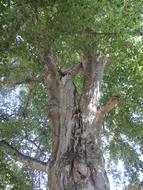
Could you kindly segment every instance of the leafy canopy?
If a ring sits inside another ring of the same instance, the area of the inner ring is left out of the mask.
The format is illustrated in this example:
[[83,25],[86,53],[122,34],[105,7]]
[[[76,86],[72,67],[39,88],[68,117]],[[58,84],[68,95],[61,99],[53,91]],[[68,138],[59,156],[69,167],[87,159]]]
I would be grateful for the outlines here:
[[[47,115],[47,107],[48,95],[44,80],[46,73],[43,63],[42,52],[44,47],[52,46],[59,68],[64,69],[68,68],[82,61],[83,49],[88,47],[91,51],[95,51],[97,55],[102,55],[109,54],[110,60],[105,69],[104,80],[102,87],[102,95],[101,104],[105,104],[113,96],[117,95],[121,96],[121,101],[117,108],[113,111],[105,118],[103,134],[103,149],[109,157],[110,163],[110,172],[117,176],[117,169],[114,165],[120,160],[124,162],[124,177],[121,181],[123,184],[127,179],[133,182],[137,182],[143,167],[143,163],[141,157],[143,146],[143,90],[142,86],[143,82],[143,67],[142,63],[143,55],[142,22],[142,12],[143,0],[134,1],[118,0],[113,1],[97,0],[43,0],[39,1],[17,0],[1,0],[0,3],[0,50],[1,54],[0,61],[1,93],[0,98],[1,106],[0,113],[1,121],[0,130],[6,140],[22,152],[40,159],[45,160],[50,152],[51,137],[50,124]],[[75,82],[79,92],[82,93],[83,75],[78,75]],[[15,169],[11,164],[11,170],[6,170],[0,169],[0,176],[12,176]],[[10,179],[3,177],[0,182],[2,186],[14,183]],[[7,159],[3,162],[4,156],[1,156],[1,168],[6,167],[9,162]],[[16,35],[20,35],[25,41],[16,42]],[[2,149],[0,155],[5,155],[6,151]],[[17,177],[14,184],[17,184]]]

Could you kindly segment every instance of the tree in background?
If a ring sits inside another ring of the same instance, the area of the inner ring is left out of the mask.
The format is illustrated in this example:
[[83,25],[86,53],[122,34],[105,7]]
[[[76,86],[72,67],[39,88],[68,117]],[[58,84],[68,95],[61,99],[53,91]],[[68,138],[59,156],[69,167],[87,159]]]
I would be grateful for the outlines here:
[[[129,181],[130,183],[139,182],[139,176],[142,171],[143,164],[141,158],[143,142],[143,129],[142,125],[143,121],[143,94],[142,85],[143,81],[142,50],[142,9],[143,1],[109,1],[77,0],[67,1],[63,0],[19,1],[0,1],[1,19],[1,45],[0,50],[1,54],[0,67],[1,81],[0,79],[1,89],[1,118],[0,133],[1,137],[0,144],[1,146],[0,167],[4,169],[0,169],[0,182],[3,189],[10,185],[12,189],[18,189],[22,187],[22,184],[28,184],[23,189],[34,189],[34,185],[33,178],[35,169],[48,174],[48,180],[49,190],[83,189],[110,190],[109,183],[105,168],[104,153],[108,159],[107,169],[109,173],[112,173],[117,184],[120,182],[125,183]],[[120,178],[117,165],[120,160],[124,165],[124,170]],[[25,167],[17,165],[15,161],[23,163]],[[44,183],[38,185],[43,188]],[[17,181],[20,177],[21,181]]]

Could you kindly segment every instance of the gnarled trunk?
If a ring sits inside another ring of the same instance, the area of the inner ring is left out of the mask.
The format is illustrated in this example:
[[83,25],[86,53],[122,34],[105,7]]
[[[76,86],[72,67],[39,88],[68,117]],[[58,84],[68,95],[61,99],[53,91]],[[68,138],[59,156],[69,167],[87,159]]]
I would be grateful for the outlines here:
[[87,52],[84,57],[84,60],[82,66],[83,74],[84,72],[85,82],[83,92],[81,97],[77,93],[76,88],[73,82],[74,78],[74,74],[72,72],[68,72],[64,75],[60,75],[48,50],[45,53],[45,61],[49,69],[48,74],[47,80],[49,92],[49,116],[51,120],[52,128],[52,155],[50,163],[49,172],[49,190],[109,190],[109,184],[107,176],[105,169],[105,165],[103,156],[102,152],[100,148],[100,143],[101,123],[104,113],[101,113],[105,110],[99,110],[100,86],[102,78],[104,65],[107,62],[106,57],[102,57],[98,58],[92,56]]

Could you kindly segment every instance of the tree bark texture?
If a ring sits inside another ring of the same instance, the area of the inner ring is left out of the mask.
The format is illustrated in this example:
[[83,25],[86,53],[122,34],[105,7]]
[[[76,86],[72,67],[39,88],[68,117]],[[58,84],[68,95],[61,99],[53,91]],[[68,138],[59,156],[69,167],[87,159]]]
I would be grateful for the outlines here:
[[85,78],[84,87],[82,94],[82,96],[79,96],[76,90],[74,83],[74,76],[70,72],[62,76],[58,71],[55,63],[49,51],[45,49],[45,55],[44,53],[45,60],[48,70],[47,81],[49,96],[49,103],[48,107],[49,113],[49,117],[51,121],[52,129],[52,154],[49,166],[49,190],[110,190],[109,183],[105,169],[105,163],[102,152],[100,148],[101,132],[101,127],[102,119],[101,119],[104,114],[100,112],[99,107],[100,91],[100,87],[103,75],[104,66],[107,61],[107,57],[97,57],[92,55],[88,52],[85,52],[82,65],[82,70]]

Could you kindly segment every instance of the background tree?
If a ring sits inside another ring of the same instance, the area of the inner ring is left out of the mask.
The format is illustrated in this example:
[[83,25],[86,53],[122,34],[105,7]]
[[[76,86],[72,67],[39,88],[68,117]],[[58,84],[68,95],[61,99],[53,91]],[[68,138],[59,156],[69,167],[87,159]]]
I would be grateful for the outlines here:
[[[58,188],[51,185],[60,185],[64,184],[63,189],[68,187],[81,189],[83,184],[88,184],[87,188],[94,186],[98,189],[108,189],[108,183],[104,168],[104,161],[100,149],[101,147],[109,162],[107,168],[114,176],[117,182],[125,183],[128,179],[131,183],[139,181],[139,175],[142,171],[143,165],[141,158],[143,142],[143,130],[142,126],[143,116],[142,98],[143,94],[142,85],[143,80],[142,51],[142,1],[90,1],[85,0],[79,1],[75,0],[69,1],[50,1],[45,0],[37,1],[0,1],[1,44],[0,48],[1,56],[0,65],[1,83],[1,123],[0,127],[1,135],[1,169],[0,171],[2,188],[5,189],[7,185],[12,185],[12,188],[19,189],[26,180],[27,189],[32,189],[34,171],[28,167],[46,172],[49,172],[50,189]],[[120,159],[124,164],[124,174],[122,174],[120,180],[117,165]],[[28,168],[18,167],[12,159],[24,163]],[[53,174],[59,171],[62,173],[57,176]],[[16,40],[19,34],[23,40]],[[47,162],[50,155],[52,154],[51,161]],[[66,169],[68,165],[72,166],[70,170]],[[20,183],[18,180],[21,175],[26,177],[21,177]],[[104,83],[102,80],[104,69]],[[102,83],[102,91],[99,90]],[[63,132],[67,138],[63,138]],[[89,159],[86,164],[84,160]],[[99,172],[99,165],[102,172]],[[88,150],[87,156],[84,154]],[[67,156],[64,163],[65,154]],[[56,183],[51,183],[53,179]],[[60,182],[59,178],[64,180]],[[106,184],[104,187],[100,184]],[[103,128],[100,127],[102,122]],[[94,178],[98,179],[97,183]],[[119,104],[113,109],[117,103]],[[99,126],[99,130],[95,130]]]

